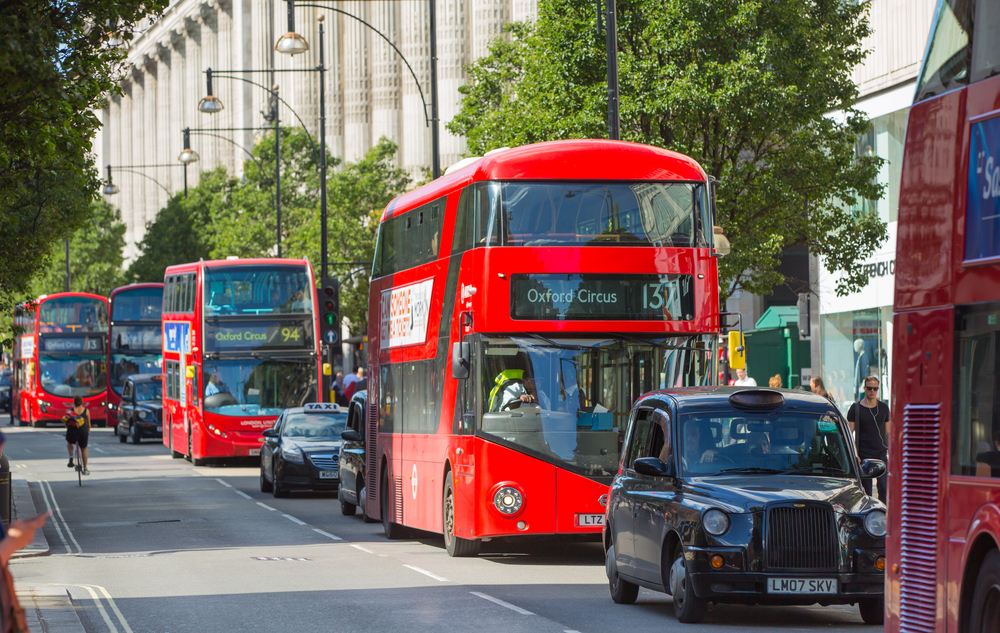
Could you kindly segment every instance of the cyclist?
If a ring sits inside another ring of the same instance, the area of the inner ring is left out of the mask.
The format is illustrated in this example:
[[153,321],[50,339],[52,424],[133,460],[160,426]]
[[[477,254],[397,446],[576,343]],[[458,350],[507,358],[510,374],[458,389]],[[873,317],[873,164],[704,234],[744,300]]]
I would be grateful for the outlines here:
[[74,408],[61,419],[67,428],[66,438],[69,457],[68,467],[73,467],[73,444],[80,446],[82,458],[82,474],[89,475],[87,446],[91,424],[89,412],[83,405],[81,396],[77,395],[74,399]]

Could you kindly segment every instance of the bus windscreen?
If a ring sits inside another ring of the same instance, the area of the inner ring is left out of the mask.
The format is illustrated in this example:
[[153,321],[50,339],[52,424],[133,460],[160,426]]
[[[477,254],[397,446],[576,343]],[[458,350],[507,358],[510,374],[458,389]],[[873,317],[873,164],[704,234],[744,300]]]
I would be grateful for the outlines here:
[[161,317],[163,294],[163,287],[149,287],[147,288],[138,288],[121,291],[114,295],[112,306],[112,321],[116,322],[133,321],[158,321]]
[[312,312],[312,282],[304,266],[248,266],[225,266],[209,267],[205,269],[204,296],[205,316],[279,314],[307,314]]
[[258,358],[206,362],[204,368],[204,411],[227,416],[277,416],[286,408],[298,407],[317,400],[318,389],[315,361],[311,359],[300,361],[290,361]]
[[104,392],[106,387],[105,366],[106,362],[104,356],[70,356],[66,355],[54,356],[39,355],[40,383],[45,392],[57,397],[70,398],[78,395],[84,397],[93,396]]

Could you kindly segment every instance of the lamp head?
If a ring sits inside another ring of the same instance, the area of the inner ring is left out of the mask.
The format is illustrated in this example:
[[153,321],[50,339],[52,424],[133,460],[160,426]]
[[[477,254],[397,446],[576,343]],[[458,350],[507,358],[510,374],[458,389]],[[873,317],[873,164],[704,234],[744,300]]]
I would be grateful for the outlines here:
[[196,162],[200,159],[197,153],[189,148],[184,148],[178,157],[179,162],[184,164],[188,164]]
[[309,50],[309,45],[305,38],[294,32],[288,32],[280,37],[275,47],[275,51],[285,54],[293,56],[297,54],[303,53]]
[[111,182],[109,181],[103,186],[102,193],[105,195],[114,195],[120,193],[119,188]]
[[203,113],[212,114],[220,112],[224,109],[223,103],[216,97],[212,95],[208,95],[199,102],[198,110]]

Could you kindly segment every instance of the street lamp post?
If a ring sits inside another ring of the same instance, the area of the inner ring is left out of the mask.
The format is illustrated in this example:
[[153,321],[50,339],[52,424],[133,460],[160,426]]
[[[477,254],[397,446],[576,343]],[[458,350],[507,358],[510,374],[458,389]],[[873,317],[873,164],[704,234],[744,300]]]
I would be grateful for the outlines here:
[[178,160],[184,165],[184,191],[185,199],[188,195],[187,165],[199,160],[197,153],[190,149],[190,128],[184,128],[183,133],[183,148]]
[[605,0],[605,5],[607,72],[608,116],[608,131],[610,140],[621,140],[619,109],[619,90],[617,52],[617,45],[616,0]]

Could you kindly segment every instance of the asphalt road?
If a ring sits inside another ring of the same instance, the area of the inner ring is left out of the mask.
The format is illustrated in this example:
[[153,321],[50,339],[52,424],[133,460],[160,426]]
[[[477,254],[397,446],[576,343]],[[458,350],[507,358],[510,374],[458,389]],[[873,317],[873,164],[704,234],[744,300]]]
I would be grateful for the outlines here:
[[283,500],[258,492],[258,469],[248,465],[193,468],[187,461],[172,459],[162,443],[122,444],[107,429],[94,429],[90,444],[91,474],[79,488],[75,471],[67,467],[65,444],[57,427],[46,429],[4,427],[13,476],[28,479],[38,511],[51,507],[56,514],[44,528],[53,555],[12,561],[11,569],[17,583],[66,586],[88,633],[109,632],[353,631],[588,632],[631,630],[724,631],[773,630],[875,631],[880,627],[865,627],[855,607],[712,607],[703,625],[682,625],[675,620],[670,597],[643,589],[635,606],[617,606],[610,600],[599,543],[495,542],[475,559],[449,559],[439,536],[389,543],[378,524],[365,524],[360,517],[342,517],[335,495],[299,494]]

